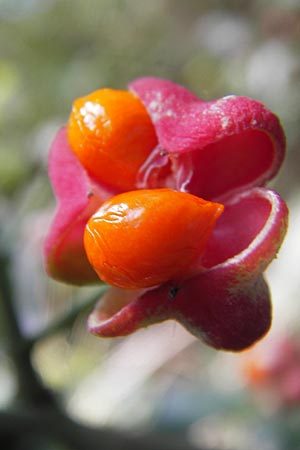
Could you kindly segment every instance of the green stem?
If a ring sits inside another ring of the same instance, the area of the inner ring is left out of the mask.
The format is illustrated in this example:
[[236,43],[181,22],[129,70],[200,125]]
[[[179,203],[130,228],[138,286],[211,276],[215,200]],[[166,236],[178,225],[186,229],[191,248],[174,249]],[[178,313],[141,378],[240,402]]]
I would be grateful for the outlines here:
[[108,285],[103,286],[95,292],[88,298],[83,301],[79,302],[78,304],[74,305],[72,309],[54,321],[47,327],[43,330],[34,336],[27,340],[27,344],[30,349],[38,342],[43,339],[45,339],[71,326],[77,318],[79,314],[81,314],[87,311],[98,301],[108,288]]
[[49,403],[54,402],[52,395],[43,385],[32,366],[31,361],[30,349],[27,345],[18,322],[14,301],[13,283],[10,277],[10,256],[6,253],[2,252],[0,255],[0,294],[2,309],[2,314],[4,318],[3,322],[6,329],[6,334],[10,356],[15,366],[18,389],[18,395],[21,400],[32,405],[38,405],[45,402]]
[[2,301],[2,311],[6,327],[10,356],[15,365],[20,396],[25,405],[15,410],[0,411],[0,442],[21,443],[26,438],[37,438],[54,440],[64,442],[70,450],[99,450],[103,449],[124,450],[178,450],[197,450],[182,438],[150,434],[135,436],[128,433],[115,430],[90,428],[74,421],[65,414],[50,391],[46,389],[31,364],[31,354],[32,346],[38,341],[51,335],[72,324],[78,314],[91,306],[106,290],[108,286],[104,286],[85,301],[77,305],[72,310],[29,341],[23,336],[17,318],[14,302],[13,284],[10,278],[10,257],[2,252],[0,256],[0,297]]

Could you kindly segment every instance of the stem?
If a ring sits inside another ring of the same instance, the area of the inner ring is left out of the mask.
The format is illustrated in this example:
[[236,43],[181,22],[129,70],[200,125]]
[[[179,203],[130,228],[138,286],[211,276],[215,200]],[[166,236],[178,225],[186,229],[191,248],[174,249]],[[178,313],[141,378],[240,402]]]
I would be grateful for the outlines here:
[[10,355],[16,369],[16,373],[19,397],[27,403],[37,405],[45,402],[50,403],[54,401],[52,395],[43,385],[32,366],[31,361],[30,350],[23,336],[18,322],[17,315],[14,304],[13,284],[10,278],[10,259],[7,253],[2,252],[0,255],[0,296],[2,303],[2,312],[4,319],[4,325],[6,328],[6,333]]
[[88,298],[76,305],[69,311],[54,321],[46,328],[29,339],[27,339],[27,344],[30,350],[37,342],[41,340],[51,336],[72,325],[79,315],[90,309],[95,303],[105,292],[108,288],[108,285],[103,286],[95,292]]
[[132,433],[119,431],[107,428],[102,428],[98,429],[82,425],[65,416],[57,411],[49,411],[41,409],[36,410],[30,409],[23,413],[11,411],[7,412],[0,412],[0,435],[5,432],[8,439],[14,436],[27,435],[42,436],[44,440],[47,436],[53,439],[61,440],[73,450],[142,450],[202,450],[198,447],[195,447],[180,436],[161,435],[156,433],[144,433],[141,435],[133,435]]
[[13,284],[10,278],[10,259],[8,255],[0,251],[0,297],[2,301],[2,311],[7,331],[10,355],[15,365],[20,396],[25,405],[21,408],[0,412],[0,442],[10,442],[12,446],[21,442],[26,438],[38,438],[61,441],[71,450],[103,450],[107,449],[118,450],[197,450],[194,446],[186,442],[184,438],[176,436],[162,436],[155,433],[149,433],[138,436],[116,430],[103,428],[97,429],[85,426],[74,421],[61,409],[51,392],[46,389],[31,364],[31,353],[32,347],[38,340],[47,337],[71,324],[79,313],[91,306],[108,287],[104,285],[99,292],[94,293],[91,297],[74,308],[52,325],[29,341],[23,336],[18,322],[14,304]]

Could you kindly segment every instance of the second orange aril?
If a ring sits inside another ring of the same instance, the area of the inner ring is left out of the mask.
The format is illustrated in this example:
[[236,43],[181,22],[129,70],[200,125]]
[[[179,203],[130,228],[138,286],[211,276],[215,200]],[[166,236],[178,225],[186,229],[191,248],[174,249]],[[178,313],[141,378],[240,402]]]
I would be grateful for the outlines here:
[[87,171],[101,183],[121,191],[135,189],[135,180],[139,169],[147,157],[157,144],[157,140],[154,128],[148,113],[140,100],[132,92],[110,89],[101,89],[74,101],[68,124],[68,137],[71,148]]
[[205,249],[206,244],[224,207],[220,204],[204,200],[191,194],[165,189],[154,189],[125,192],[106,201],[88,222],[85,230],[84,239],[85,248],[89,261],[101,279],[109,284],[126,289],[146,288],[162,284],[167,281],[179,282],[190,276],[193,271],[193,265],[197,265]]

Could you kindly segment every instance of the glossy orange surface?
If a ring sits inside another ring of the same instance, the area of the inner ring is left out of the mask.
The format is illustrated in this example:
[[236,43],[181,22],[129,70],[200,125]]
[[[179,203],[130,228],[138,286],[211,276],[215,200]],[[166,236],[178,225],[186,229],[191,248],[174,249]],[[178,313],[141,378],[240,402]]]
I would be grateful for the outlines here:
[[157,140],[154,128],[147,112],[142,103],[134,94],[129,92],[109,89],[101,89],[74,101],[68,124],[68,139],[72,149],[89,173],[105,184],[121,190],[135,189],[135,180],[138,170],[149,154],[157,144]]
[[109,284],[126,289],[145,288],[158,285],[166,281],[179,281],[191,276],[194,267],[200,259],[210,235],[218,218],[223,212],[223,205],[207,201],[193,195],[168,189],[152,189],[127,192],[116,196],[106,201],[88,222],[85,230],[84,241],[87,257],[101,279]]

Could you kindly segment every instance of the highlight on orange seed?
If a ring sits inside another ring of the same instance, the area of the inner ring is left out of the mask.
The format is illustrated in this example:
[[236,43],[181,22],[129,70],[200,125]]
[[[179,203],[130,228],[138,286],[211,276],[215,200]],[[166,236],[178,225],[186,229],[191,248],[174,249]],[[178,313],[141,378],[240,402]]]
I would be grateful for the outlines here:
[[192,265],[200,258],[217,220],[225,208],[220,204],[204,200],[191,194],[165,189],[152,189],[126,192],[118,195],[106,201],[87,223],[84,235],[84,243],[88,260],[102,280],[112,285],[126,289],[145,288],[155,286],[167,281],[178,281],[187,278],[191,272]]
[[71,148],[87,171],[101,182],[112,187],[122,190],[135,189],[135,179],[138,170],[149,154],[157,144],[157,140],[154,128],[148,113],[140,100],[131,92],[109,89],[101,89],[74,101],[68,124],[68,137]]

